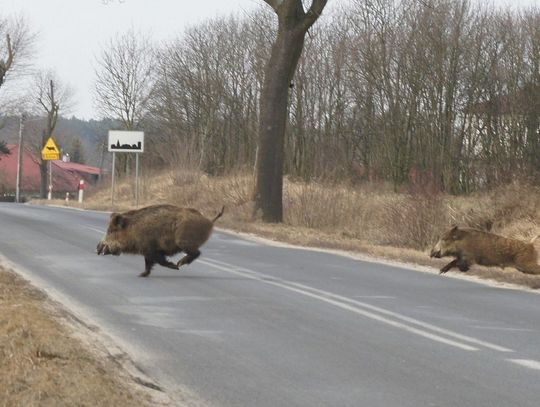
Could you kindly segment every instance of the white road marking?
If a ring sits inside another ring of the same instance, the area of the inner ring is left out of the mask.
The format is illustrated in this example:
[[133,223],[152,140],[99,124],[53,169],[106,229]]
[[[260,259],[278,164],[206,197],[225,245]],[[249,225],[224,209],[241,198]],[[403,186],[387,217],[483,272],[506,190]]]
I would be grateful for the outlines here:
[[539,331],[537,329],[523,328],[504,327],[492,326],[488,326],[472,325],[471,327],[476,329],[485,330],[505,331],[516,332],[535,332]]
[[358,295],[353,297],[354,298],[361,298],[378,299],[396,299],[396,297],[395,296],[377,295]]
[[522,366],[532,369],[536,370],[540,370],[540,362],[535,360],[527,359],[508,359],[506,360]]
[[513,352],[513,350],[485,341],[455,332],[379,307],[308,286],[290,281],[280,279],[242,267],[239,267],[214,259],[208,260],[198,260],[220,269],[284,288],[308,296],[312,297],[368,317],[400,328],[437,341],[446,343],[451,342],[452,346],[456,346],[462,348],[466,347],[466,350],[478,350],[469,345],[454,341],[414,327],[391,320],[380,315],[374,314],[372,311],[436,332],[459,340],[501,352]]
[[[381,316],[366,310],[371,310],[420,327],[466,342],[501,352],[515,352],[511,349],[507,348],[485,341],[465,335],[460,334],[434,325],[379,307],[308,286],[290,281],[279,279],[242,267],[237,266],[213,259],[198,260],[198,261],[224,271],[243,276],[305,295],[331,304],[341,308],[387,324],[428,338],[432,340],[440,342],[469,351],[476,351],[478,348],[439,336],[434,334]],[[83,226],[88,229],[102,234],[106,231],[88,226]]]
[[480,340],[476,338],[454,332],[407,316],[376,306],[338,295],[337,294],[327,293],[324,291],[309,287],[307,287],[297,283],[291,283],[294,285],[307,288],[316,292],[320,292],[324,295],[329,295],[334,298],[365,308],[381,313],[406,322],[414,324],[438,333],[453,337],[454,338],[501,352],[513,352],[513,350],[485,341]]
[[101,234],[105,234],[105,230],[103,230],[92,227],[84,225],[82,225],[84,228],[97,232]]
[[223,266],[207,260],[199,260],[199,262],[224,271],[262,282],[266,284],[277,286],[333,305],[335,306],[386,324],[418,335],[429,339],[438,342],[464,350],[469,351],[476,351],[479,349],[472,346],[445,338],[384,317],[376,314],[328,297],[313,293],[303,289],[294,287],[288,282],[254,272],[245,272],[233,269],[234,266]]

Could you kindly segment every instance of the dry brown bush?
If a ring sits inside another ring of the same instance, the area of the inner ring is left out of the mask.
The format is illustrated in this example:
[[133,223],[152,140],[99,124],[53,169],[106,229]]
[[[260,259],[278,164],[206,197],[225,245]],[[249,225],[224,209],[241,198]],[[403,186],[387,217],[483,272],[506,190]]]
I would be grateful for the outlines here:
[[444,204],[441,198],[427,195],[394,194],[387,191],[379,192],[372,189],[367,191],[360,187],[320,185],[321,184],[287,183],[285,198],[285,222],[291,225],[312,228],[334,233],[343,233],[347,236],[365,240],[372,244],[376,244],[425,250],[436,238],[440,232],[440,227],[446,223],[446,218]]
[[[540,188],[522,184],[511,184],[483,194],[478,193],[467,197],[421,193],[395,193],[382,184],[378,188],[372,184],[359,186],[314,183],[286,180],[284,184],[284,198],[285,224],[290,226],[321,230],[367,241],[374,244],[426,250],[446,228],[455,225],[484,228],[488,222],[493,222],[493,232],[517,238],[528,238],[540,232],[538,221],[540,217]],[[201,172],[181,169],[162,174],[150,174],[143,178],[140,205],[163,202],[195,207],[205,211],[213,212],[223,205],[227,206],[227,213],[236,219],[248,222],[252,222],[251,203],[253,179],[249,174],[239,174],[223,177],[209,177]],[[117,185],[115,197],[116,210],[133,206],[132,183],[123,180]],[[89,207],[100,208],[110,206],[110,189],[97,190],[89,200]]]
[[377,221],[381,223],[381,228],[388,237],[386,244],[393,246],[425,250],[435,242],[447,222],[448,224],[448,217],[446,211],[446,206],[442,198],[429,196],[408,196],[399,197],[392,202],[385,202],[384,206],[385,214]]

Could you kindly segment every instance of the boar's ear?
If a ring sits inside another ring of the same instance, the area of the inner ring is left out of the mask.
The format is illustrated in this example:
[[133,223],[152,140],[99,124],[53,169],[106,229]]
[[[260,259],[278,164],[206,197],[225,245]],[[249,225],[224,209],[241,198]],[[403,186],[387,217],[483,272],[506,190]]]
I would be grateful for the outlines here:
[[121,214],[117,213],[113,213],[111,216],[111,224],[121,229],[125,228],[127,225],[127,219]]
[[453,239],[457,239],[458,237],[458,226],[456,225],[454,225],[451,230],[450,232]]

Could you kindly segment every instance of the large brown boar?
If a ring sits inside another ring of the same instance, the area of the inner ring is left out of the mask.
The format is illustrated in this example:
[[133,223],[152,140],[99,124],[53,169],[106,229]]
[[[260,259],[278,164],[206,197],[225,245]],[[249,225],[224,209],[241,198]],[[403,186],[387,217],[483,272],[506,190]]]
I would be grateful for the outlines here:
[[501,267],[512,266],[524,273],[531,274],[540,274],[540,267],[537,263],[537,253],[533,245],[534,242],[540,235],[528,242],[503,237],[492,233],[470,228],[459,228],[455,226],[444,234],[432,249],[430,256],[438,258],[449,256],[455,257],[455,259],[440,269],[440,273],[444,273],[454,267],[463,272],[468,271],[471,264],[478,264],[486,266],[496,266]]
[[[223,215],[224,207],[211,221],[195,209],[178,207],[173,205],[153,205],[146,207],[121,213],[112,213],[106,234],[98,244],[96,248],[98,255],[120,255],[121,253],[140,254],[145,257],[145,270],[138,276],[147,277],[156,263],[172,269],[178,269],[183,265],[191,263],[202,254],[199,249],[209,238],[212,232],[214,222]],[[186,254],[176,265],[166,258],[181,252]]]

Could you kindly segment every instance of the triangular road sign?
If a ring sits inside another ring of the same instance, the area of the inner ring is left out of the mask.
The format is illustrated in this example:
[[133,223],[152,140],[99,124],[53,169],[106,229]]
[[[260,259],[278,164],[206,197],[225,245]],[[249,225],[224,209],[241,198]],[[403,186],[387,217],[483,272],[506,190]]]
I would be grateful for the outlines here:
[[42,158],[44,160],[59,160],[60,158],[60,153],[58,148],[52,137],[51,138],[50,136],[41,152]]

